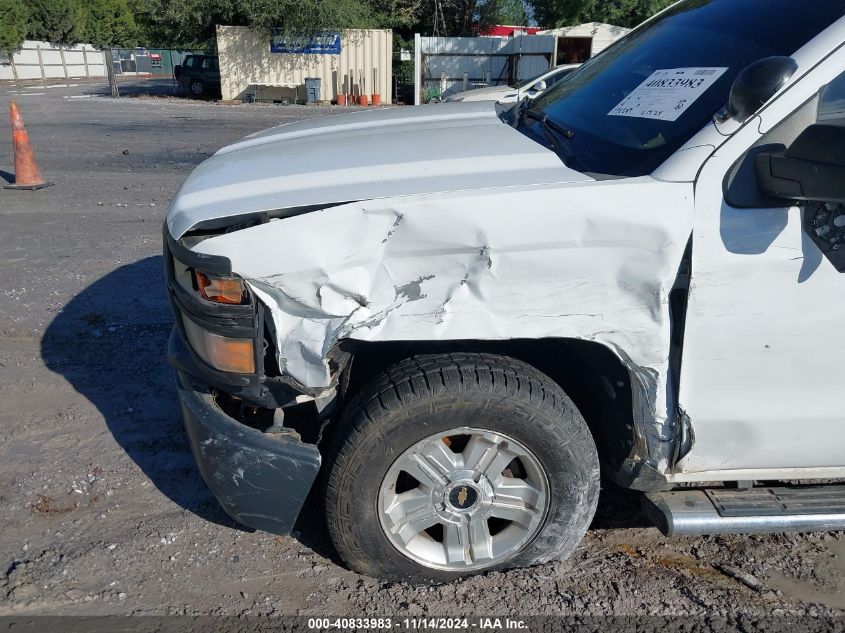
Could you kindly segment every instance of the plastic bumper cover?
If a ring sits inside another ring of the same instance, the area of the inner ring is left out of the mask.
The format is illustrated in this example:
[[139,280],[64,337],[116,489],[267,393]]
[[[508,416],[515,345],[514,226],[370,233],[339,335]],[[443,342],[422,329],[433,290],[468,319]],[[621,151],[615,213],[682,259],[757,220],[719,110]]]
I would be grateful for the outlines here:
[[233,519],[247,526],[276,534],[289,534],[320,468],[321,456],[316,446],[302,443],[293,436],[266,434],[242,424],[225,414],[214,401],[210,393],[184,373],[176,371],[176,379],[184,422],[196,462],[203,478],[222,507]]

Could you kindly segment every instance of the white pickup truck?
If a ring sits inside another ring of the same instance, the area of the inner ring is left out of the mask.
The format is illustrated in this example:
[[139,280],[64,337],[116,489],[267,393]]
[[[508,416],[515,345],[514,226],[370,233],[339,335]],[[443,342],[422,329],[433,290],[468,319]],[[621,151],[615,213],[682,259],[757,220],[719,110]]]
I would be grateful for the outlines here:
[[833,0],[682,0],[643,24],[534,101],[507,108],[486,103],[408,107],[328,117],[272,128],[222,149],[192,172],[168,210],[164,231],[166,279],[176,322],[169,350],[193,452],[206,481],[226,511],[243,524],[279,534],[289,534],[309,494],[308,512],[321,512],[339,555],[357,572],[390,579],[441,582],[469,573],[535,564],[570,555],[589,526],[598,500],[600,475],[643,494],[651,516],[667,534],[843,529],[845,520],[845,429],[842,373],[845,338],[845,8]]

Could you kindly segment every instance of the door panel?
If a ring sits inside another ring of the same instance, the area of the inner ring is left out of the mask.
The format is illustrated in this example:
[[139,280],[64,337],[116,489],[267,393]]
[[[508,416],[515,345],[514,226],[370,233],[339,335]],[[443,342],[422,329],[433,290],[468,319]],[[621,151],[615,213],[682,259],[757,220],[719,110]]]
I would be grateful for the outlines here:
[[[697,182],[692,278],[686,323],[679,402],[691,419],[696,441],[691,451],[677,466],[684,472],[742,469],[831,467],[845,466],[845,392],[841,380],[845,343],[845,274],[838,273],[802,229],[802,214],[812,212],[812,208],[778,207],[768,203],[739,208],[725,187],[756,185],[741,180],[753,177],[753,170],[737,169],[734,184],[728,176],[752,146],[778,144],[784,135],[792,138],[817,117],[818,101],[809,101],[835,73],[845,68],[845,59],[839,53],[803,78],[793,93],[735,134],[705,165]],[[784,121],[783,109],[792,103],[793,116]],[[772,131],[763,137],[760,130]]]

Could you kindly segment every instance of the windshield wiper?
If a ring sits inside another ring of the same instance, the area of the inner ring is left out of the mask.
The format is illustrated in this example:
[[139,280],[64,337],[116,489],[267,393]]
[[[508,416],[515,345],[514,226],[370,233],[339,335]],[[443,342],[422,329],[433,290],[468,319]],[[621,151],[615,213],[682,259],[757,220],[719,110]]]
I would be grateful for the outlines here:
[[575,137],[575,132],[550,118],[543,110],[539,110],[527,109],[524,114],[527,118],[539,121],[546,127],[561,135],[567,140],[571,140]]
[[525,118],[529,118],[537,121],[541,124],[544,134],[557,153],[563,156],[564,163],[568,165],[568,161],[574,158],[574,153],[568,145],[562,142],[562,138],[570,142],[575,136],[575,132],[552,119],[542,110],[525,109],[522,113]]

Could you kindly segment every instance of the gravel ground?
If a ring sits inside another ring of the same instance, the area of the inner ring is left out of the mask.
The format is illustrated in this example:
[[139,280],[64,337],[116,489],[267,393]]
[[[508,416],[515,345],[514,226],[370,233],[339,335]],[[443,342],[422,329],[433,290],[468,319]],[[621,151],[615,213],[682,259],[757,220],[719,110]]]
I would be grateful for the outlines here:
[[[247,134],[291,119],[332,114],[331,108],[226,106],[159,98],[111,100],[86,94],[103,88],[84,86],[19,96],[0,88],[0,109],[14,96],[19,100],[42,170],[55,186],[36,192],[0,191],[0,393],[4,405],[0,412],[0,506],[4,520],[0,538],[0,614],[333,614],[456,615],[460,614],[673,615],[845,615],[845,540],[837,534],[738,536],[664,539],[640,514],[638,496],[608,486],[603,489],[599,513],[583,544],[569,561],[473,578],[445,586],[421,588],[363,578],[338,566],[314,529],[306,527],[290,538],[242,530],[222,513],[196,471],[182,428],[172,378],[163,358],[171,322],[163,291],[160,251],[161,225],[167,204],[191,168],[221,146]],[[11,171],[11,144],[0,144],[0,170]],[[754,577],[754,589],[727,573],[732,566]]]

